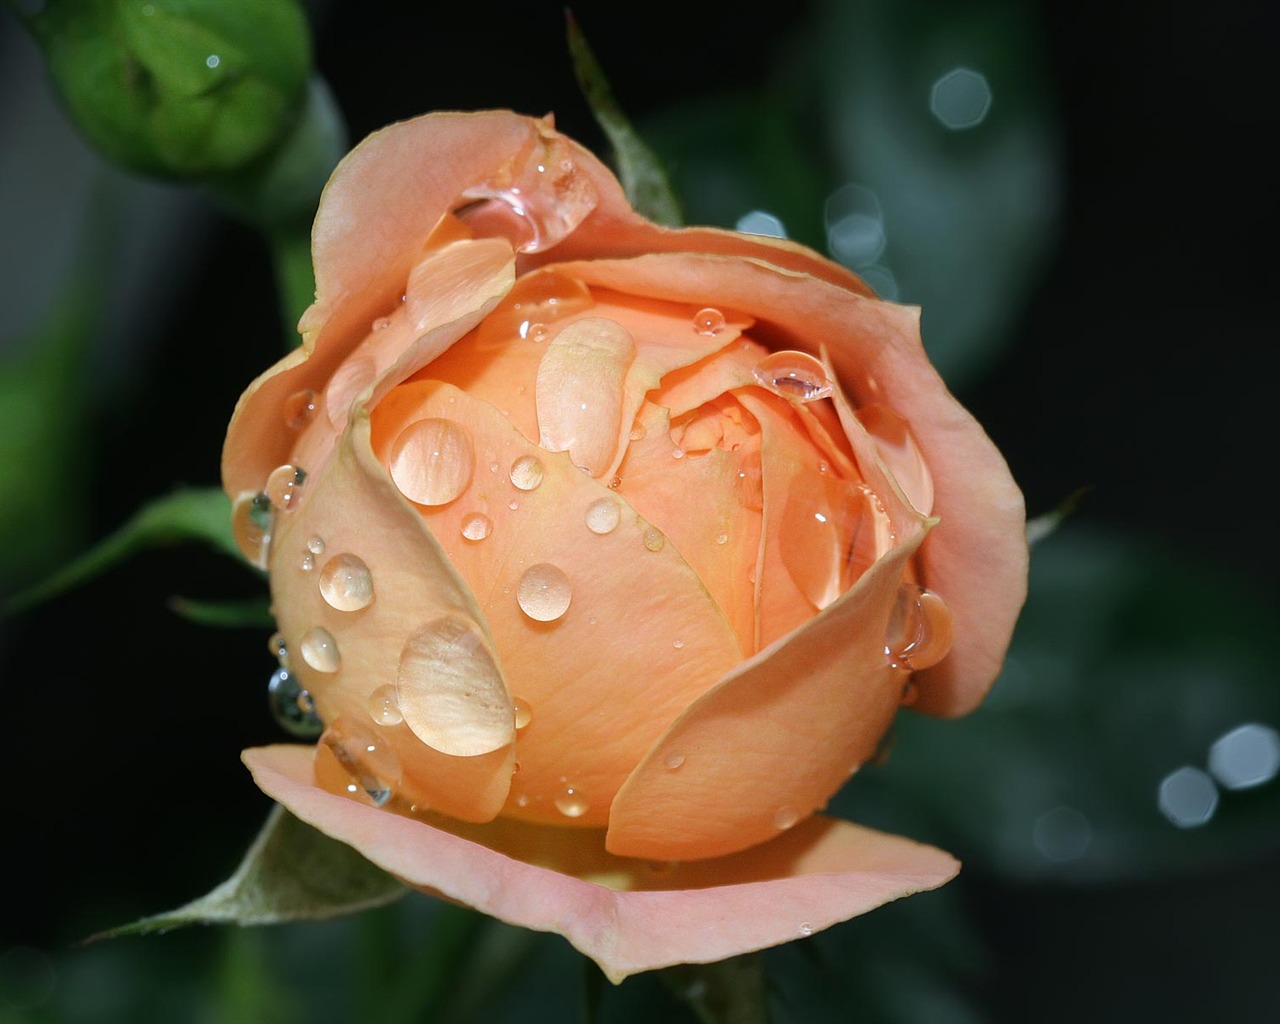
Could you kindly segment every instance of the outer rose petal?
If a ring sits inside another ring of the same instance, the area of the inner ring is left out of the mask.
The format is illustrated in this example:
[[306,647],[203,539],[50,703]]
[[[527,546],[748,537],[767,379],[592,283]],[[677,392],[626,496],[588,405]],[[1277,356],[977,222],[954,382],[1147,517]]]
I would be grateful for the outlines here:
[[[244,751],[243,757],[259,787],[301,819],[358,850],[376,864],[411,885],[470,906],[512,924],[560,934],[597,964],[615,984],[635,973],[682,963],[703,963],[778,944],[815,932],[901,897],[940,886],[957,874],[959,863],[938,849],[830,818],[813,818],[766,844],[732,856],[688,864],[654,865],[604,854],[597,831],[560,829],[503,822],[469,827],[439,819],[441,827],[375,809],[318,788],[313,784],[310,747],[277,746]],[[634,888],[623,890],[584,880],[584,876]]]

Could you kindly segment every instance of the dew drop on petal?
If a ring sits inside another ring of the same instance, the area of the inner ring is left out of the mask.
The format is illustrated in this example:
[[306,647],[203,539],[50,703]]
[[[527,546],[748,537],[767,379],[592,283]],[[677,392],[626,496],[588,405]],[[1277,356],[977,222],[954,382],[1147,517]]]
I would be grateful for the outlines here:
[[392,727],[400,724],[403,720],[403,716],[400,710],[395,685],[388,684],[379,687],[370,694],[368,704],[370,716],[375,723],[383,726]]
[[343,553],[334,556],[325,563],[318,578],[319,589],[325,601],[338,611],[358,611],[371,605],[375,598],[372,574],[364,561],[354,554]]
[[453,501],[468,487],[474,470],[474,449],[470,433],[465,426],[447,419],[427,418],[408,425],[396,438],[391,447],[388,469],[396,485],[408,499],[422,505],[437,506]]
[[470,541],[481,541],[488,537],[492,530],[492,520],[487,516],[481,513],[470,513],[462,520],[460,531],[463,537]]
[[287,512],[295,508],[300,494],[300,489],[306,478],[305,470],[285,463],[272,471],[267,480],[264,490],[273,506],[280,511]]
[[318,672],[327,673],[336,673],[340,666],[340,656],[335,638],[324,627],[315,627],[303,635],[299,643],[299,651],[305,663]]
[[585,814],[589,808],[589,804],[579,789],[573,785],[566,785],[564,791],[555,799],[554,803],[558,811],[567,818],[578,818]]
[[272,674],[268,686],[268,700],[271,713],[278,724],[291,735],[299,738],[314,739],[323,731],[323,724],[316,712],[310,695],[286,667],[281,666]]
[[303,556],[299,563],[299,567],[302,571],[309,572],[313,570],[315,566],[315,556],[310,552],[306,552]]
[[544,474],[544,468],[542,463],[537,457],[530,455],[518,457],[510,468],[509,476],[512,484],[517,488],[523,491],[531,491],[537,488],[542,482]]
[[722,331],[726,324],[726,318],[720,310],[713,307],[705,307],[695,314],[693,320],[693,330],[700,335],[714,336]]
[[667,755],[664,759],[664,766],[669,770],[673,771],[679,769],[683,764],[686,758],[682,755],[673,753]]
[[807,922],[802,922],[798,927],[798,934],[802,937],[810,937],[813,933],[813,929],[811,924]]
[[587,507],[585,519],[587,527],[594,533],[600,535],[610,534],[619,524],[621,516],[621,511],[617,502],[610,498],[604,497],[595,500]]
[[267,567],[272,520],[270,500],[264,492],[255,493],[245,492],[234,503],[232,517],[232,532],[239,550],[250,563],[260,568]]
[[283,415],[285,424],[289,429],[297,431],[303,429],[314,417],[317,409],[315,392],[310,389],[303,389],[290,394],[283,404]]
[[913,583],[904,583],[900,588],[890,615],[886,634],[885,653],[892,666],[912,670],[928,668],[942,659],[950,648],[952,640],[952,621],[950,612],[945,603],[938,595]]
[[516,590],[516,599],[523,612],[532,619],[545,622],[557,620],[565,614],[572,600],[572,587],[568,577],[561,569],[549,563],[539,563],[532,566],[523,573]]
[[375,806],[383,806],[391,799],[400,780],[400,768],[398,759],[388,740],[371,729],[344,716],[339,716],[321,736],[321,740],[352,779],[354,786],[353,795],[364,798]]
[[288,657],[287,646],[283,634],[277,630],[268,640],[268,650],[277,660],[282,665],[287,665]]
[[754,377],[762,386],[791,401],[805,403],[828,397],[834,391],[822,362],[807,353],[796,351],[779,351],[766,357],[753,370]]
[[657,552],[662,550],[665,545],[665,536],[657,529],[653,527],[649,527],[645,532],[643,536],[643,543],[645,548],[652,552]]
[[800,817],[798,812],[793,808],[789,806],[782,806],[775,811],[772,820],[774,827],[783,831],[788,830],[795,826],[798,822]]
[[532,718],[532,711],[530,703],[523,698],[513,697],[514,721],[516,730],[523,729],[528,726]]
[[314,536],[309,538],[306,544],[307,550],[314,555],[319,555],[323,553],[325,549],[325,542],[318,536]]

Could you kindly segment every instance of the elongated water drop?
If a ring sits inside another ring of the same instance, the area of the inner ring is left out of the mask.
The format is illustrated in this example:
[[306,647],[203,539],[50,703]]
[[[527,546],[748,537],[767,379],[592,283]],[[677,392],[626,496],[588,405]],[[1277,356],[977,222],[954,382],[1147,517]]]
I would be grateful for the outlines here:
[[806,403],[831,396],[833,388],[822,362],[807,353],[799,351],[779,351],[766,357],[753,370],[754,377],[762,386],[791,401]]
[[336,673],[340,666],[340,656],[336,640],[329,631],[321,627],[316,627],[304,634],[299,643],[299,649],[304,662],[316,671],[324,673]]
[[514,721],[515,729],[520,730],[526,728],[532,720],[532,709],[530,704],[525,698],[513,698]]
[[930,667],[942,659],[950,649],[952,638],[952,616],[944,601],[936,594],[912,583],[904,583],[899,589],[890,617],[886,634],[885,654],[892,666],[915,671]]
[[323,567],[318,579],[319,589],[325,601],[338,611],[358,611],[371,605],[375,598],[372,574],[364,561],[354,554],[342,553],[330,558]]
[[285,731],[296,737],[314,740],[323,730],[323,724],[316,712],[310,694],[286,667],[281,666],[272,674],[268,686],[268,700],[270,709],[275,720]]
[[395,686],[390,684],[379,687],[370,694],[368,705],[370,716],[375,723],[382,726],[391,727],[398,725],[403,721],[403,716],[400,710]]
[[348,789],[352,794],[377,806],[384,806],[392,797],[400,781],[400,767],[398,758],[388,739],[373,730],[345,716],[339,716],[322,735],[321,740],[351,777],[352,782]]
[[240,551],[249,562],[259,568],[267,567],[272,522],[270,501],[266,494],[246,492],[238,497],[233,506],[232,517],[233,536]]

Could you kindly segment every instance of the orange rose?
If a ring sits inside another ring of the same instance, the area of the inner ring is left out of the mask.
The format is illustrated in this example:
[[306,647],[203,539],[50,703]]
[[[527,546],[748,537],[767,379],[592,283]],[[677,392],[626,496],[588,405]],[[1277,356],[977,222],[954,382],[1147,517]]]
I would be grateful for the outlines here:
[[673,963],[710,961],[795,938],[952,877],[958,865],[941,851],[816,814],[876,748],[901,704],[944,716],[971,711],[997,674],[1024,594],[1027,557],[1021,496],[991,441],[948,393],[921,351],[916,310],[879,301],[856,276],[794,243],[709,229],[664,230],[632,212],[609,171],[545,120],[491,112],[433,114],[377,132],[346,157],[326,189],[312,235],[318,297],[300,324],[305,344],[249,386],[230,425],[222,468],[247,556],[268,568],[278,622],[289,712],[320,741],[246,751],[257,784],[299,816],[409,883],[527,927],[562,933],[614,978]]

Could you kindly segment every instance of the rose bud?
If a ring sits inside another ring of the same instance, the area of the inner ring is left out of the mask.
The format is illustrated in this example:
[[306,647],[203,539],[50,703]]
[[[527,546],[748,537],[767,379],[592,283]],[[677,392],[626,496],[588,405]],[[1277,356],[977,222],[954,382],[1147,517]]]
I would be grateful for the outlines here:
[[304,344],[248,387],[230,425],[222,470],[246,556],[269,569],[282,665],[274,687],[292,730],[319,742],[246,751],[258,785],[295,814],[410,884],[517,924],[561,933],[613,978],[674,963],[711,961],[786,941],[952,878],[958,866],[945,852],[820,815],[828,800],[873,754],[901,705],[952,716],[974,709],[998,672],[1024,595],[1027,563],[1022,498],[995,446],[947,391],[921,350],[917,310],[881,301],[854,275],[800,245],[716,229],[661,229],[632,211],[607,168],[545,120],[488,112],[433,114],[378,131],[343,160],[326,189],[312,235],[318,297],[300,324]]

